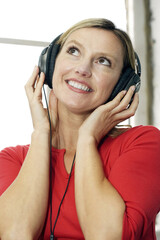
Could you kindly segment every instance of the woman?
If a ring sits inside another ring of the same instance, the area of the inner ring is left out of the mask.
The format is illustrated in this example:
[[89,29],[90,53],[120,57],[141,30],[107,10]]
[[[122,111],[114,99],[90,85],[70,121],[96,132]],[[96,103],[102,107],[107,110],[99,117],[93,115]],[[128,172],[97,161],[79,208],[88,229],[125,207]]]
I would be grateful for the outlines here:
[[[47,113],[42,104],[42,88],[45,78],[44,72],[40,74],[37,65],[25,87],[30,106],[34,129],[31,138],[31,146],[19,146],[2,150],[0,158],[0,191],[2,195],[0,199],[0,240],[21,239],[49,239],[50,235],[58,240],[69,239],[105,240],[120,239],[136,239],[147,240],[156,239],[154,228],[156,215],[159,211],[160,189],[158,185],[160,178],[160,165],[159,161],[160,147],[160,134],[158,129],[150,126],[140,126],[133,128],[113,131],[116,125],[134,115],[138,105],[138,93],[134,95],[135,86],[131,86],[127,93],[124,89],[111,101],[107,102],[118,80],[127,67],[135,68],[134,59],[134,51],[128,35],[114,26],[110,21],[103,19],[89,19],[76,24],[59,38],[60,49],[56,61],[52,81],[53,89],[50,94],[49,105],[52,129],[52,168],[50,168],[50,125]],[[76,157],[74,166],[70,175],[70,181],[67,189],[69,175],[76,153]],[[129,107],[128,106],[134,94],[133,101]],[[52,205],[48,204],[51,197]],[[50,170],[52,181],[50,182]],[[48,190],[51,184],[51,191]],[[60,205],[60,212],[57,214]]]

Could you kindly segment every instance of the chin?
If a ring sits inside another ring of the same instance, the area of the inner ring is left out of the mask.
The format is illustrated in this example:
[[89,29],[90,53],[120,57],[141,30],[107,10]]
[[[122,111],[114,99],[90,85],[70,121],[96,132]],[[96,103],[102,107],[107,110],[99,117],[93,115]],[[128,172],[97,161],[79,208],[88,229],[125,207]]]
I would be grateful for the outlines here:
[[76,98],[73,96],[67,96],[67,94],[63,94],[62,96],[62,93],[58,94],[56,93],[59,93],[55,91],[55,94],[57,98],[60,103],[61,107],[66,109],[73,113],[80,114],[89,113],[93,112],[96,108],[106,103],[106,97],[104,100],[102,99],[98,101],[97,99],[93,99],[92,103],[91,100],[91,98],[87,99],[86,98],[82,98],[81,96]]
[[89,103],[87,106],[85,102],[84,105],[81,101],[81,103],[75,103],[75,100],[73,103],[73,101],[71,102],[62,102],[62,105],[64,105],[66,109],[75,114],[79,114],[80,116],[80,114],[84,115],[85,114],[87,115],[91,113],[98,107],[104,103],[96,105],[92,106],[90,105],[89,107]]

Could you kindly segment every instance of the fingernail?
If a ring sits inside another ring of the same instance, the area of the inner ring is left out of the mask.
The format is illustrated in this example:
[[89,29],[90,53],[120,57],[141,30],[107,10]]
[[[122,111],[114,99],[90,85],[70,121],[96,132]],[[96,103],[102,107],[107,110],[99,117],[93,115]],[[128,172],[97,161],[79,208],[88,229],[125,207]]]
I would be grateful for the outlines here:
[[131,88],[134,93],[135,90],[135,86],[132,86]]
[[122,91],[124,95],[127,93],[127,90],[124,90]]

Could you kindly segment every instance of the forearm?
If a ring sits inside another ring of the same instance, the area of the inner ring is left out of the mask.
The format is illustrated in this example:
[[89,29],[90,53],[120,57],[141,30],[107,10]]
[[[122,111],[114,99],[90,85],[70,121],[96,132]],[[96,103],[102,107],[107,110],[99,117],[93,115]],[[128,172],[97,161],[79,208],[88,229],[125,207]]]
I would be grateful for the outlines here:
[[101,160],[94,139],[91,137],[90,139],[84,138],[79,139],[77,146],[76,160],[75,171],[75,193],[76,205],[78,216],[82,230],[87,240],[94,239],[107,239],[111,240],[114,239],[121,239],[122,231],[122,227],[123,217],[125,209],[125,205],[121,197],[117,191],[105,177]]
[[[45,219],[48,201],[49,181],[49,134],[46,132],[41,133],[35,131],[32,135],[31,145],[25,160],[19,173],[16,179],[0,198],[0,237],[5,239],[6,235],[10,234],[15,235],[14,239],[21,235],[24,237],[23,234],[28,234],[29,237],[38,235],[42,229]],[[9,235],[6,237],[10,239]],[[18,232],[18,236],[16,235]]]

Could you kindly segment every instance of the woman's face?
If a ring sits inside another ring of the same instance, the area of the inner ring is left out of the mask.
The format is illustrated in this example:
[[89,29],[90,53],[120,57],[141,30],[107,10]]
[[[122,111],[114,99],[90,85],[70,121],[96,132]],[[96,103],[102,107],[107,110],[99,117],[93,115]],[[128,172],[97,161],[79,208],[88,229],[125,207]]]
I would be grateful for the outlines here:
[[105,102],[109,97],[120,76],[123,65],[123,48],[119,39],[110,31],[105,30],[96,28],[83,28],[77,30],[70,35],[67,39],[62,48],[56,60],[55,68],[53,76],[53,89],[56,96],[60,102],[62,104],[72,111],[79,113],[83,113],[92,111],[97,107]]

